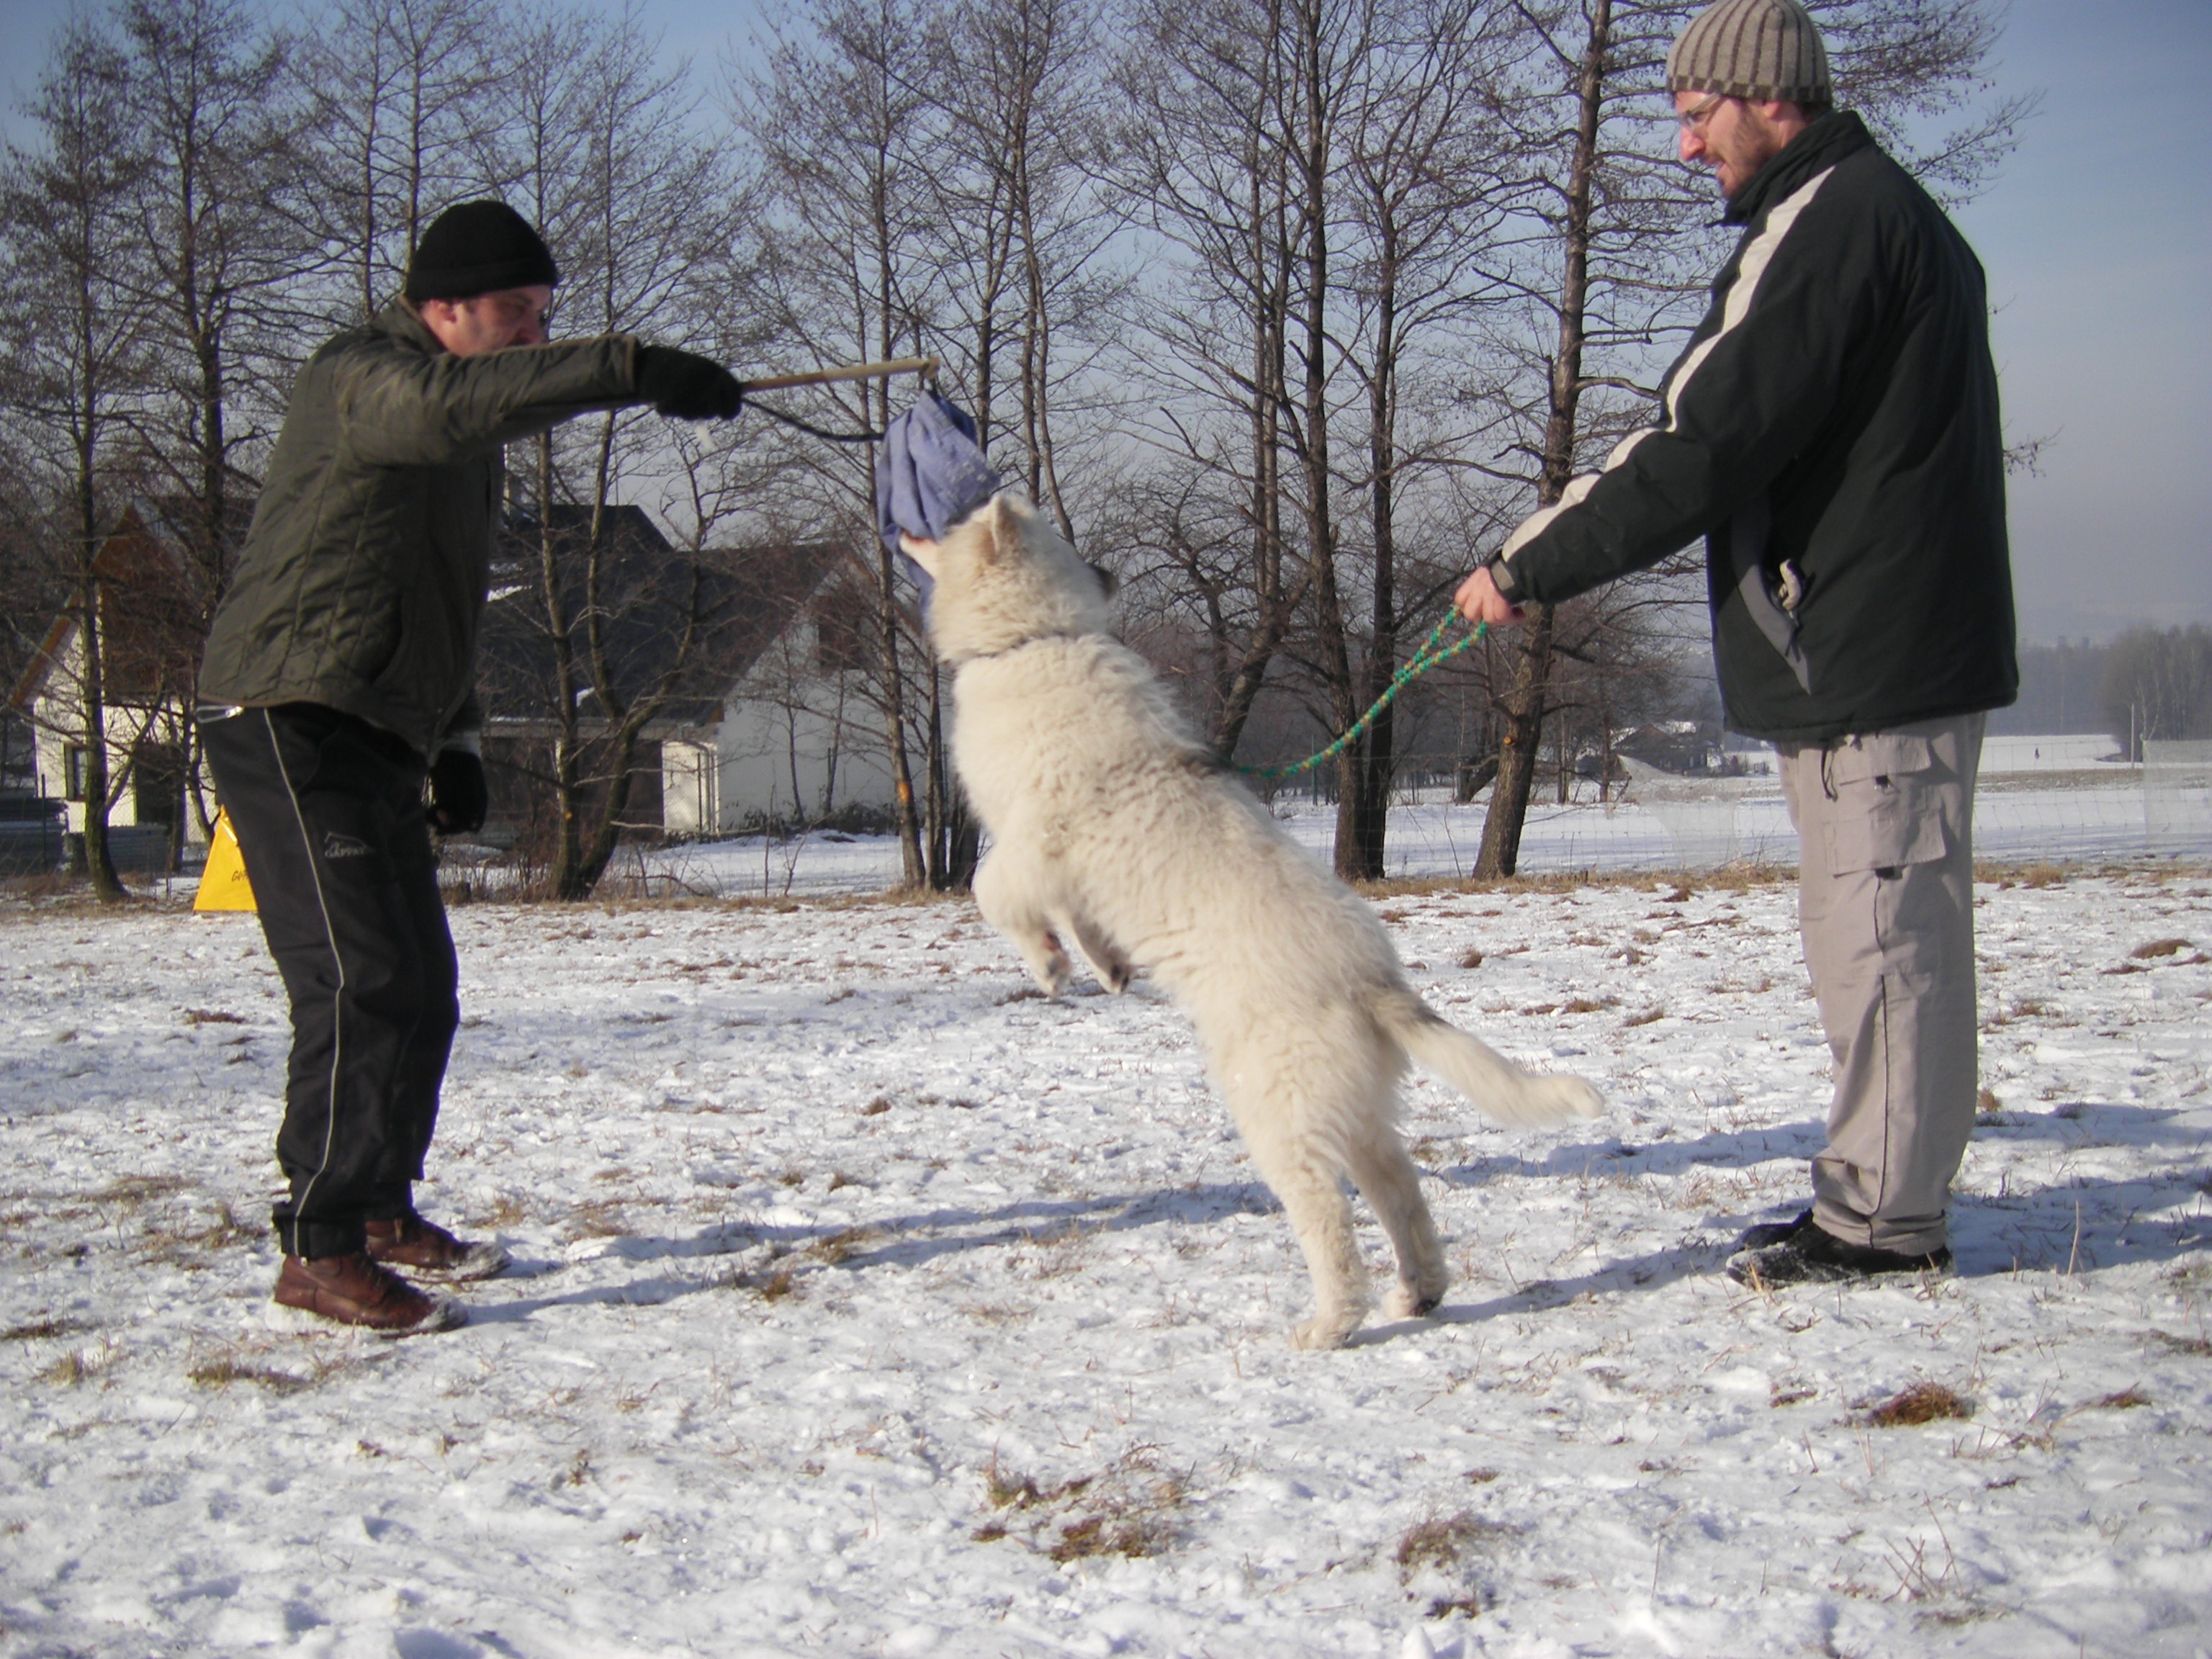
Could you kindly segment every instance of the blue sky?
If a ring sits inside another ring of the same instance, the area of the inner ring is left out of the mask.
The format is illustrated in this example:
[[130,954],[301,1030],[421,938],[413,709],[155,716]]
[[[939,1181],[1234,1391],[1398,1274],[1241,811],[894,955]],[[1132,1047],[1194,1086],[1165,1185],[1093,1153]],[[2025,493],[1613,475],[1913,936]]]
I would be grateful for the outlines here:
[[[1987,267],[2008,423],[2014,437],[2051,436],[2039,476],[2012,481],[2011,520],[2023,638],[2103,636],[2136,622],[2212,623],[2212,465],[2203,455],[2212,411],[2212,6],[2201,0],[2013,0],[1992,73],[1998,91],[2041,89],[2045,101],[1995,185],[1958,218]],[[672,59],[687,59],[710,85],[719,58],[744,46],[757,7],[742,0],[642,0],[641,13]],[[21,94],[35,77],[52,32],[70,9],[66,0],[0,0],[0,79]]]

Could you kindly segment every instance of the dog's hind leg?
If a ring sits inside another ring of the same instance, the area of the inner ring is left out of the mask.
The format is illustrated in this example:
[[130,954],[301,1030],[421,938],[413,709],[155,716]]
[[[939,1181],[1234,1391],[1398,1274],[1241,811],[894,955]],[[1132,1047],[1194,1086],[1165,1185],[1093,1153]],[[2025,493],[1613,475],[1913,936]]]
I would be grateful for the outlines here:
[[1392,1244],[1397,1261],[1397,1282],[1386,1306],[1394,1317],[1422,1316],[1435,1310],[1449,1282],[1443,1254],[1430,1212],[1419,1188],[1419,1176],[1394,1128],[1387,1123],[1377,1125],[1376,1133],[1348,1148],[1352,1175],[1360,1192],[1375,1212]]
[[1008,848],[1002,845],[986,859],[974,878],[973,890],[985,920],[1016,946],[1039,985],[1050,995],[1058,995],[1072,975],[1073,963],[1049,923],[1048,912],[1031,868],[1007,857]]
[[1363,1321],[1369,1301],[1366,1272],[1357,1249],[1351,1207],[1345,1195],[1338,1170],[1307,1147],[1296,1146],[1278,1136],[1252,1134],[1248,1128],[1245,1139],[1264,1179],[1283,1205],[1309,1267],[1317,1302],[1314,1316],[1293,1327],[1291,1342],[1298,1349],[1340,1347]]

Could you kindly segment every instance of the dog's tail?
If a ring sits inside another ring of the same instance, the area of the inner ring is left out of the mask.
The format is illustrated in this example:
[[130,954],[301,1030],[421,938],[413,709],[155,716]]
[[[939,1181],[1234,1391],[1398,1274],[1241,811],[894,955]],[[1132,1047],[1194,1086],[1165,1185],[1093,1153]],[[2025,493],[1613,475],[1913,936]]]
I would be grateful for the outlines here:
[[1487,1115],[1501,1122],[1532,1124],[1600,1115],[1602,1097],[1589,1082],[1572,1075],[1537,1076],[1526,1073],[1470,1034],[1443,1019],[1412,991],[1395,988],[1376,995],[1370,1005],[1379,1025],[1415,1060],[1456,1087]]

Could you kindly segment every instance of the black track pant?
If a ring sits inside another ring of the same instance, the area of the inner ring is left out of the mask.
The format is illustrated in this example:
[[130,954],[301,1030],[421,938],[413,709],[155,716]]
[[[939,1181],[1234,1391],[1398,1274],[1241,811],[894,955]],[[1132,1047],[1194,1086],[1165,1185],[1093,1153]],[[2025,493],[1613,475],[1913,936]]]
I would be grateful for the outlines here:
[[434,1127],[441,1084],[458,1020],[456,959],[442,905],[422,799],[425,761],[401,739],[339,711],[303,702],[202,718],[204,750],[239,843],[266,939],[289,996],[294,1036],[277,1154],[291,1190],[273,1217],[285,1253],[321,1257],[362,1249],[364,1221],[405,1214]]

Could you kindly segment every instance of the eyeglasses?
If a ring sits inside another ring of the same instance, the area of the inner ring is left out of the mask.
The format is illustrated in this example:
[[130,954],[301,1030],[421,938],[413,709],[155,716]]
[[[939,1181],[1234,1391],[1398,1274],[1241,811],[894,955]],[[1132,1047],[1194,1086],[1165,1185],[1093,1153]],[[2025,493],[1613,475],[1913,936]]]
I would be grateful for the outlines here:
[[1686,134],[1697,132],[1720,105],[1730,100],[1729,94],[1715,93],[1686,111],[1679,112],[1676,118],[1679,128]]

